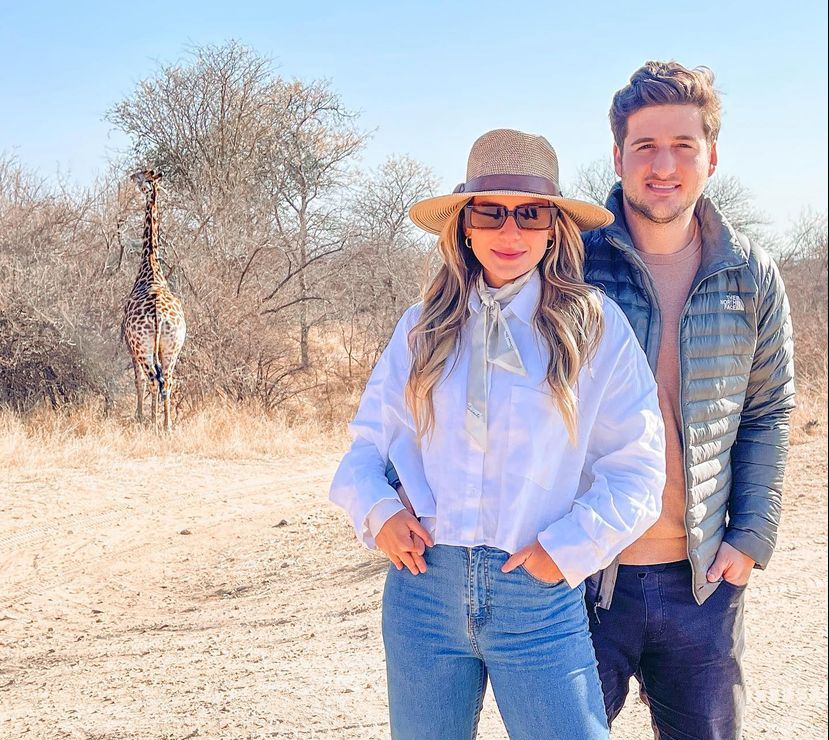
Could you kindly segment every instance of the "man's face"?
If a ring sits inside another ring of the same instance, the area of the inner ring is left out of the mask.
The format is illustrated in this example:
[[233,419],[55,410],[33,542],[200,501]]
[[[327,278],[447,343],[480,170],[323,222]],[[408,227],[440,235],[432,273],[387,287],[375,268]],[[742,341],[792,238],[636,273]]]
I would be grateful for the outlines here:
[[661,224],[670,223],[693,209],[717,163],[716,143],[709,146],[705,138],[700,107],[690,104],[649,106],[628,116],[627,133],[621,149],[614,144],[614,162],[616,172],[621,178],[625,201],[632,210],[651,222]]

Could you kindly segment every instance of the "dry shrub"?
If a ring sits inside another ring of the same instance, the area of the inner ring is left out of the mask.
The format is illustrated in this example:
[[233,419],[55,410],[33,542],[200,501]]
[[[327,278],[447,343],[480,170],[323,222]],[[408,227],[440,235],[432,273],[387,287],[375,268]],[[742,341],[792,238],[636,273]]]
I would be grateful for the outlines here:
[[121,313],[115,306],[117,290],[114,270],[119,202],[116,192],[108,191],[70,191],[57,187],[50,187],[22,168],[15,160],[0,156],[0,404],[24,411],[44,401],[58,407],[95,394],[110,399],[117,384],[117,370],[114,359]]
[[4,310],[0,307],[0,404],[24,412],[45,401],[56,407],[76,402],[91,395],[108,396],[108,373],[99,355],[90,353],[92,338],[72,337],[59,325],[38,313],[32,307],[17,303]]
[[787,246],[779,261],[791,307],[795,346],[795,361],[797,405],[792,421],[792,443],[802,441],[815,434],[825,434],[827,423],[827,324],[829,318],[829,297],[827,287],[827,227],[826,214],[805,212],[793,226],[787,240]]
[[[787,292],[790,298],[795,345],[795,362],[798,385],[810,392],[826,395],[827,379],[827,323],[826,274],[816,274],[805,269],[786,275]],[[822,286],[823,296],[818,292]]]
[[314,417],[325,423],[343,427],[355,414],[362,392],[379,353],[371,358],[363,356],[356,357],[350,352],[343,352],[338,332],[329,328],[311,335],[311,348],[312,366],[304,373],[306,389],[285,405],[298,415],[305,418]]

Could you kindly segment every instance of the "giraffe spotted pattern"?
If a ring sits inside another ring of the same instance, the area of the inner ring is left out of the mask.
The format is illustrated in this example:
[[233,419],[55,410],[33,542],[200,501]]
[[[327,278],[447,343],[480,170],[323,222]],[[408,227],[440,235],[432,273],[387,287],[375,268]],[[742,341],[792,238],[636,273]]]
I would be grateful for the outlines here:
[[136,173],[131,177],[145,195],[146,201],[142,257],[139,272],[124,309],[123,335],[133,361],[137,402],[136,419],[143,420],[143,401],[147,383],[151,389],[153,425],[157,420],[157,399],[161,399],[164,411],[164,430],[171,431],[170,403],[174,385],[174,370],[186,336],[186,328],[182,302],[171,290],[158,262],[158,221],[157,206],[158,184],[162,174],[150,170]]

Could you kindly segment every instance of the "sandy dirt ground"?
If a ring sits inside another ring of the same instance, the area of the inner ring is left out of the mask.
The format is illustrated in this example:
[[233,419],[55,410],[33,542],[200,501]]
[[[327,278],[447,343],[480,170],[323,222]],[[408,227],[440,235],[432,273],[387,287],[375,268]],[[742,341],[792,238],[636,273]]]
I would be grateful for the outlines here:
[[[0,470],[0,738],[387,738],[384,665],[379,627],[381,591],[387,564],[357,545],[343,514],[327,503],[327,487],[340,453],[335,451],[290,459],[239,462],[174,455],[127,461],[105,468],[93,466]],[[745,738],[826,738],[827,722],[827,439],[822,433],[793,448],[779,548],[767,572],[755,573],[747,598],[747,670],[750,693]],[[632,697],[614,729],[614,738],[652,738],[643,704]],[[507,736],[488,694],[478,737],[496,740]]]

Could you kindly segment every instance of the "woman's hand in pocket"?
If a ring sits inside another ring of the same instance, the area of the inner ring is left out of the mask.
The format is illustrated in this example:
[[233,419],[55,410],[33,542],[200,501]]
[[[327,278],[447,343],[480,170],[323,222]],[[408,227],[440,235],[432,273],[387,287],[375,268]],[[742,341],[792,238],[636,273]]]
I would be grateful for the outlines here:
[[[408,511],[417,518],[417,515],[414,508],[407,495],[404,487],[401,482],[397,487],[397,493],[399,498]],[[422,555],[425,551],[425,544],[423,539],[416,533],[412,533],[412,539],[415,545],[415,549],[421,556],[422,561]],[[426,568],[425,561],[422,564],[424,573]]]
[[549,583],[555,583],[563,580],[564,576],[552,559],[537,540],[535,542],[519,550],[508,559],[502,568],[502,572],[507,573],[522,565],[536,579]]
[[425,573],[427,569],[423,555],[426,546],[432,546],[433,542],[429,534],[413,514],[406,510],[401,510],[388,519],[375,537],[376,544],[400,571],[405,566],[414,575]]

